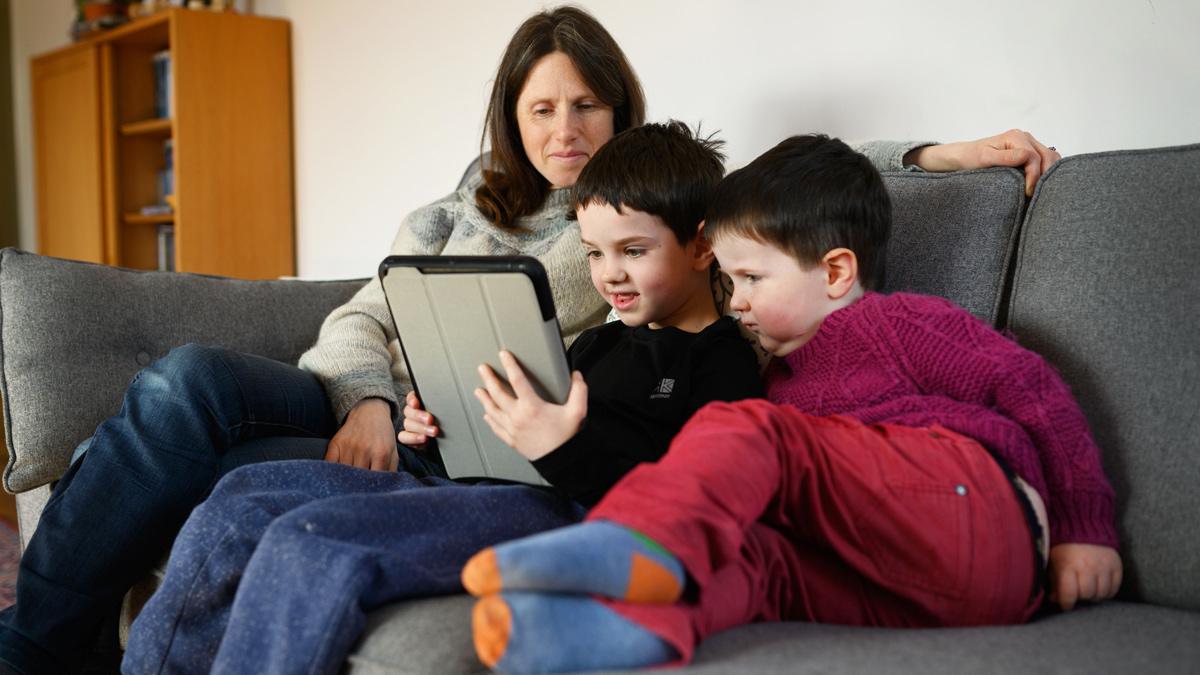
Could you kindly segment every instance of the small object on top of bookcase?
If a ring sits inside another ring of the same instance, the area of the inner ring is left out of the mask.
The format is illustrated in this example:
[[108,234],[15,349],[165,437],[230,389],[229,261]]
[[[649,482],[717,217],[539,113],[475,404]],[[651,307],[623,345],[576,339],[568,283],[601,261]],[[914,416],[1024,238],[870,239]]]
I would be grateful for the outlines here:
[[112,29],[128,22],[129,18],[126,0],[76,0],[76,17],[70,28],[70,35],[73,40],[80,40],[103,31]]
[[[290,61],[290,28],[285,20],[224,12],[195,12],[177,8],[162,11],[33,59],[31,79],[37,195],[38,251],[43,254],[148,270],[169,266],[176,270],[247,278],[275,278],[295,274],[292,180]],[[163,253],[161,226],[170,226],[171,253]]]
[[131,18],[153,14],[155,12],[171,8],[182,8],[214,11],[218,12],[229,11],[247,14],[253,14],[254,0],[136,0],[129,5],[128,13]]

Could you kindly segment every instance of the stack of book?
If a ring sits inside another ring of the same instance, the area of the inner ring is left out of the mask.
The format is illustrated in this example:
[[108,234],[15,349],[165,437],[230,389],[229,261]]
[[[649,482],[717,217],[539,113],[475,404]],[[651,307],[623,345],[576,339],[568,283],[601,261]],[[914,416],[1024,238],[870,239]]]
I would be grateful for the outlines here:
[[172,76],[171,57],[169,49],[154,53],[152,59],[154,70],[155,115],[160,118],[169,118],[173,115]]

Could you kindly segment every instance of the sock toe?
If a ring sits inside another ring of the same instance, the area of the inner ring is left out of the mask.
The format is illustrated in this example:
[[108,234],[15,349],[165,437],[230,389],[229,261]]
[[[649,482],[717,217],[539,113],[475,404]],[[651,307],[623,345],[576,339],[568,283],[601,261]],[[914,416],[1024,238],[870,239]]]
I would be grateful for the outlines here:
[[678,601],[683,591],[680,575],[664,566],[661,561],[634,551],[631,555],[629,578],[629,582],[623,600],[636,603],[669,604]]
[[464,567],[461,576],[461,580],[464,587],[469,593],[477,597],[482,597],[500,592],[502,588],[502,581],[494,548],[489,547],[473,556]]
[[507,648],[512,626],[512,613],[506,602],[498,595],[489,595],[476,602],[472,614],[473,640],[478,657],[488,668],[493,668],[504,655]]

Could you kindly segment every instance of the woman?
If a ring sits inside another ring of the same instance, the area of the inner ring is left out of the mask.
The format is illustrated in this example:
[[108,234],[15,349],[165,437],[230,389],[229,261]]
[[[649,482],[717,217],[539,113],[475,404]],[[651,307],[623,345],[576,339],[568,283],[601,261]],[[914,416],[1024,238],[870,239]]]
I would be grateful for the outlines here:
[[[421,497],[423,509],[436,514],[439,501],[461,504],[460,492],[477,493],[476,506],[488,510],[495,489],[405,490],[434,481],[439,471],[436,461],[396,446],[394,425],[407,383],[378,280],[373,280],[325,321],[316,345],[303,357],[299,368],[250,355],[194,345],[178,348],[134,377],[120,414],[102,423],[57,486],[23,558],[17,585],[17,603],[0,617],[0,663],[21,672],[71,672],[97,647],[109,658],[118,655],[113,627],[124,592],[159,560],[191,510],[205,498],[220,475],[231,467],[267,459],[318,458],[364,468],[393,471],[402,461],[407,474],[354,472],[342,481],[311,480],[312,463],[279,466],[274,485],[255,485],[254,491],[292,480],[314,484],[314,492],[280,501],[258,515],[263,520],[314,498],[365,490],[440,493],[439,498]],[[490,169],[472,178],[465,188],[408,216],[391,248],[397,254],[530,254],[540,259],[548,273],[567,339],[601,320],[607,308],[590,290],[586,260],[577,254],[578,231],[567,217],[567,190],[592,152],[617,132],[644,121],[644,105],[640,86],[619,47],[597,22],[579,9],[561,8],[533,16],[518,29],[504,55],[488,109],[486,133],[491,149]],[[915,160],[915,144],[874,144],[863,149],[885,168],[900,168],[902,157],[932,169],[970,168],[991,145],[1010,145],[1018,156],[1005,159],[1038,171],[1056,157],[1021,132],[973,143],[919,148],[926,156]],[[497,496],[511,512],[526,509],[535,516],[495,535],[505,539],[571,522],[580,515],[573,506],[531,489]],[[487,544],[474,541],[464,555]]]

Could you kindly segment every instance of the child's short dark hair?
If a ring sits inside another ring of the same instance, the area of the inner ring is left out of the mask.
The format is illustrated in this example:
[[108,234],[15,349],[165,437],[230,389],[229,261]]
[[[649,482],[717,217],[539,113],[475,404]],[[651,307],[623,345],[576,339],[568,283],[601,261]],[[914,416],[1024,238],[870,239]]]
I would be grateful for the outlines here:
[[611,206],[619,213],[628,208],[659,217],[675,235],[680,244],[686,244],[696,237],[698,225],[703,219],[712,194],[724,174],[722,140],[696,135],[682,122],[672,120],[664,124],[649,124],[629,129],[616,135],[601,147],[585,166],[573,188],[573,200],[576,210],[594,204]]
[[828,251],[844,247],[854,252],[858,260],[860,281],[865,290],[877,290],[884,285],[886,247],[891,227],[891,202],[881,177],[869,160],[839,140],[823,135],[806,135],[787,138],[743,168],[729,174],[716,189],[706,216],[705,234],[712,242],[729,233],[775,245],[805,267],[818,264]]

